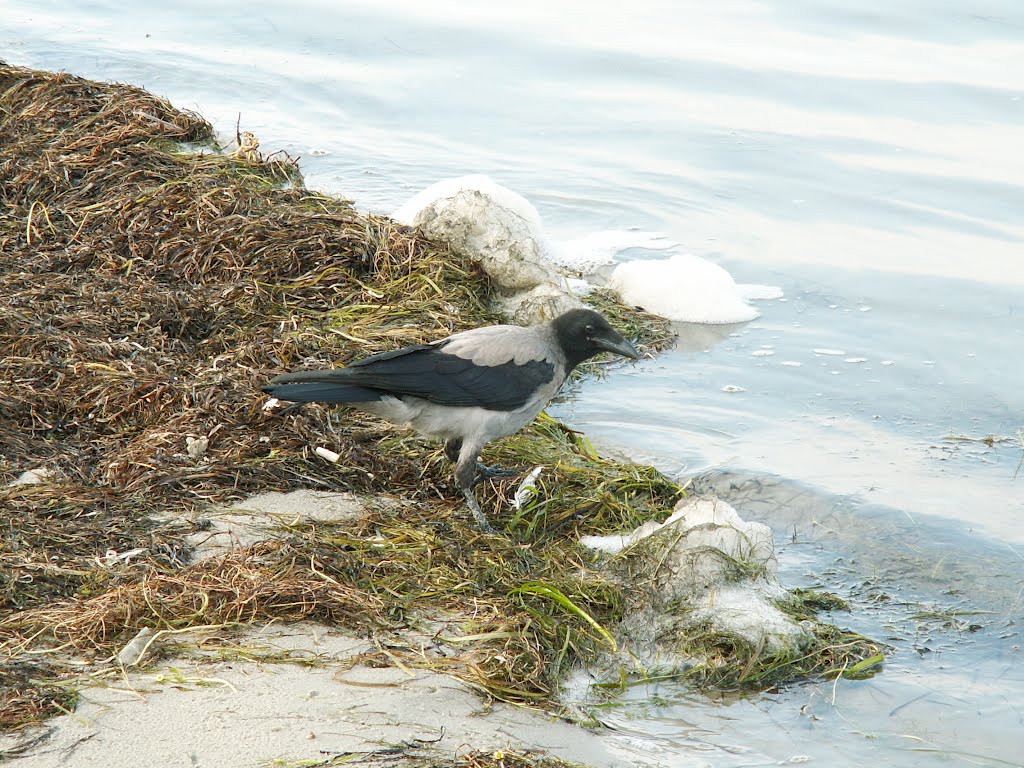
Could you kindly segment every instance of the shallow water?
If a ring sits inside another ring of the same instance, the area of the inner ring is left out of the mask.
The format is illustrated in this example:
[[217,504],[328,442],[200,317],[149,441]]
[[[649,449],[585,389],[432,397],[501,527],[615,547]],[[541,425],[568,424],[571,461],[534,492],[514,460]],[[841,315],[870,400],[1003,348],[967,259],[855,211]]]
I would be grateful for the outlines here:
[[[670,686],[631,692],[624,707],[607,712],[618,746],[637,763],[730,766],[826,761],[833,765],[1024,764],[1024,674],[1019,627],[1024,617],[1024,263],[1024,80],[1024,7],[1016,0],[773,1],[589,3],[522,3],[499,7],[451,2],[139,3],[6,1],[0,19],[0,57],[13,63],[138,84],[208,117],[226,137],[240,124],[260,137],[263,149],[299,154],[308,185],[353,198],[361,208],[390,212],[421,188],[443,178],[483,172],[532,200],[553,239],[564,240],[606,230],[654,230],[729,269],[739,282],[778,285],[785,299],[756,303],[762,317],[743,326],[681,326],[677,350],[576,387],[552,408],[605,449],[659,465],[721,495],[775,530],[784,584],[822,586],[852,600],[855,610],[834,620],[894,645],[884,672],[868,681],[803,686],[773,694],[715,701]],[[634,248],[619,258],[666,256]]]

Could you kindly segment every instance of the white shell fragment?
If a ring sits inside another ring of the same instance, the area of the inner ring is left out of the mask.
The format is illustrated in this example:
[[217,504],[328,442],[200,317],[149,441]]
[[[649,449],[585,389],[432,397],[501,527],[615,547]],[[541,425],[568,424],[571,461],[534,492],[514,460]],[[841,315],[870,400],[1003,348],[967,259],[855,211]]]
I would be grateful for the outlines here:
[[127,643],[117,655],[117,659],[119,663],[126,667],[136,665],[142,658],[149,646],[155,639],[151,628],[145,627],[130,641]]
[[107,550],[102,559],[97,558],[103,567],[111,567],[119,563],[126,562],[135,557],[146,552],[147,548],[136,548],[119,553],[113,548]]

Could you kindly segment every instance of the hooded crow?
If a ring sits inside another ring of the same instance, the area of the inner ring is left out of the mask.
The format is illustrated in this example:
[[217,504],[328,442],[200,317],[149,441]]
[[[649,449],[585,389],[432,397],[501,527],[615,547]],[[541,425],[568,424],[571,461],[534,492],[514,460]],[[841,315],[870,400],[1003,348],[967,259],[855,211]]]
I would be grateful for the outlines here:
[[638,360],[640,354],[599,313],[585,308],[568,311],[549,322],[531,327],[497,325],[464,331],[435,342],[376,354],[337,369],[288,373],[275,377],[262,389],[269,394],[284,401],[346,404],[444,441],[446,456],[456,464],[455,478],[477,522],[485,531],[493,532],[471,491],[480,472],[498,474],[477,464],[479,455],[486,443],[514,433],[531,422],[550,401],[576,366],[605,351]]

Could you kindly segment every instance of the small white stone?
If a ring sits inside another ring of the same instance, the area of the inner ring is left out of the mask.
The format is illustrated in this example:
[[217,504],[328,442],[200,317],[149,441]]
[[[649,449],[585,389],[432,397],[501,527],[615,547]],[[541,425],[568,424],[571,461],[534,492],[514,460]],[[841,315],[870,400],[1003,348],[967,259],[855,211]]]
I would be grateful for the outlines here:
[[193,460],[198,461],[205,455],[209,444],[209,440],[205,435],[198,438],[194,438],[190,436],[186,436],[185,440],[187,453]]
[[14,480],[9,483],[9,486],[39,484],[44,482],[53,475],[52,471],[46,468],[29,469],[22,473]]

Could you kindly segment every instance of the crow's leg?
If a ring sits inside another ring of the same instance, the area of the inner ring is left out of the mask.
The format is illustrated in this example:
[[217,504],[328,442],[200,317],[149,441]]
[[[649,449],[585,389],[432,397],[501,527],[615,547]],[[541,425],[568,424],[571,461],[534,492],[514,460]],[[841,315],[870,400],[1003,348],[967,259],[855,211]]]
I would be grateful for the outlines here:
[[456,463],[459,459],[462,443],[463,442],[461,438],[455,438],[444,441],[444,452],[447,459],[453,463]]
[[[517,470],[485,465],[475,458],[476,472],[473,481],[474,485],[484,479],[499,477],[512,477],[521,474],[521,470]],[[444,441],[444,452],[447,459],[456,464],[460,461],[463,444],[462,438],[455,438]]]
[[482,531],[491,534],[499,535],[497,530],[493,528],[487,520],[480,507],[471,489],[460,486],[469,508]]
[[[480,447],[466,444],[462,441],[455,472],[455,479],[466,500],[468,506],[479,526],[484,532],[496,534],[496,530],[489,524],[476,499],[472,489],[476,481],[477,471],[477,463]],[[455,441],[449,441],[445,447],[447,453],[449,446]]]

